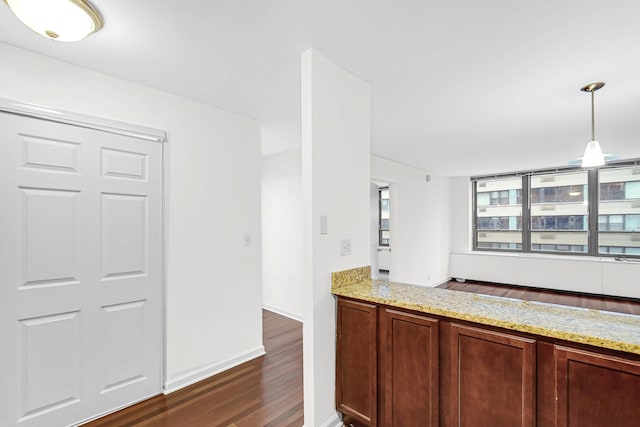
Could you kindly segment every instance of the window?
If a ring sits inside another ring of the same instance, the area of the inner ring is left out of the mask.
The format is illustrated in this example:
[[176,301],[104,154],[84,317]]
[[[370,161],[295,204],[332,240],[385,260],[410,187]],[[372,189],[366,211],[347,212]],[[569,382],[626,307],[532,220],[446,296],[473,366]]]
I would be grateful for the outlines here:
[[598,203],[598,254],[609,254],[640,255],[640,166],[629,167],[601,170],[599,176],[600,193]]
[[531,172],[486,178],[474,178],[474,250],[499,250],[517,252],[623,256],[640,257],[640,160],[633,163],[594,169],[560,169],[553,171]]
[[586,170],[575,173],[553,174],[541,174],[530,177],[530,223],[531,251],[587,253],[588,249],[588,195],[587,174]]
[[379,197],[379,246],[390,246],[389,215],[390,211],[389,206],[389,187],[384,187],[379,189],[378,193]]
[[600,200],[620,200],[624,199],[624,183],[600,183]]
[[493,249],[517,250],[522,248],[522,178],[509,178],[507,179],[485,180],[476,182],[475,202],[476,206],[476,240],[478,248]]

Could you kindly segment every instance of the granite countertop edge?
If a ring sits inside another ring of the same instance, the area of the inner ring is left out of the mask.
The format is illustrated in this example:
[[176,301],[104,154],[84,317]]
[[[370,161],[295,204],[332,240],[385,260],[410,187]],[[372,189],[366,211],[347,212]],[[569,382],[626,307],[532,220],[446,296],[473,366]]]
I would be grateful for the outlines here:
[[507,329],[530,334],[640,355],[640,316],[508,298],[443,289],[366,279],[362,279],[355,282],[332,286],[332,294],[339,296],[460,320]]

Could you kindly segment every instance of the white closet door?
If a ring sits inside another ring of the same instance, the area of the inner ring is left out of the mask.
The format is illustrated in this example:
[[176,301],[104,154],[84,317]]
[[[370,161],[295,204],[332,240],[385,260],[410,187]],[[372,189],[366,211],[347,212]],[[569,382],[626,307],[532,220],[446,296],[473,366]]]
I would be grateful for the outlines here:
[[161,191],[161,144],[115,134],[0,112],[0,378],[0,426],[45,426],[50,427],[70,425],[161,392],[162,358],[161,267],[162,196]]

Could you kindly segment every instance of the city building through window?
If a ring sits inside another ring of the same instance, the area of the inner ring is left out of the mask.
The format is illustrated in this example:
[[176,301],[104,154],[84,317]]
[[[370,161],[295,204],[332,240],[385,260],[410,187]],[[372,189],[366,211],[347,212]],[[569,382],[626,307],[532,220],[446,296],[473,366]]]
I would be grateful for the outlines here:
[[474,185],[474,250],[496,250],[516,252],[581,254],[594,256],[607,255],[640,257],[640,164],[628,164],[591,170],[578,169],[532,172],[482,178],[472,178]]
[[379,246],[390,246],[389,218],[390,218],[389,200],[389,187],[383,187],[379,189]]

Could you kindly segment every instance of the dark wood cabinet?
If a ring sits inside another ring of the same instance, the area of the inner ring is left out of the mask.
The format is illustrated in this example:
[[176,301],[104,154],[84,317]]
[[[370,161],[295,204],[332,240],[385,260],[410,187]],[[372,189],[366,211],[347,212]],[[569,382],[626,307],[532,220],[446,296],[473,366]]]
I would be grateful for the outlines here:
[[343,299],[339,299],[337,307],[337,346],[336,371],[336,409],[355,421],[371,426],[377,426],[377,305]]
[[502,329],[338,297],[336,373],[336,407],[343,415],[347,426],[424,427],[610,427],[640,427],[640,356],[518,333]]
[[597,427],[604,426],[627,427],[637,427],[640,423],[640,362],[602,354],[556,345],[554,354],[557,404],[555,427]]
[[449,381],[451,393],[449,403],[451,424],[464,427],[535,427],[536,390],[535,381],[535,340],[458,324],[450,324]]
[[437,427],[439,423],[439,357],[438,320],[423,316],[385,308],[382,317],[380,339],[381,365],[385,366],[382,390],[384,410],[384,425],[390,427],[420,426],[425,427]]

